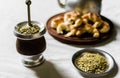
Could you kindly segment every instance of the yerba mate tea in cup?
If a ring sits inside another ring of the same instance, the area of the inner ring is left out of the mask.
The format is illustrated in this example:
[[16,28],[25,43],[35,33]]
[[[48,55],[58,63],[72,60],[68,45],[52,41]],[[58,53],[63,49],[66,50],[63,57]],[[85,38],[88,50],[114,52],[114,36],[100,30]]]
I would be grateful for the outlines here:
[[43,24],[39,24],[38,22],[32,21],[32,26],[29,26],[27,21],[24,22],[22,22],[18,24],[17,25],[15,28],[14,33],[17,38],[16,43],[16,48],[19,54],[21,54],[23,58],[22,61],[25,66],[30,67],[38,65],[42,63],[43,63],[44,59],[42,55],[42,51],[43,53],[46,48],[46,43],[44,35],[45,33],[45,28]]
[[25,2],[27,6],[28,20],[28,21],[21,22],[16,25],[14,31],[15,36],[17,37],[16,44],[16,48],[19,54],[21,54],[22,58],[23,58],[22,61],[25,66],[30,67],[36,66],[42,64],[44,61],[44,59],[42,55],[43,52],[46,48],[46,43],[44,35],[46,31],[45,26],[41,23],[35,21],[31,21],[30,10],[31,1],[30,0],[26,0],[26,2]]

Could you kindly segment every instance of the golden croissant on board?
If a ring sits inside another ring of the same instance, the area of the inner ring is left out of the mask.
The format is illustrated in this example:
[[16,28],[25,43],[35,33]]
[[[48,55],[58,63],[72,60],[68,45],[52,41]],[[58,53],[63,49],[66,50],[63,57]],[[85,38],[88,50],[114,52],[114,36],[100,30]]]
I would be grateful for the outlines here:
[[95,13],[88,13],[90,12],[86,13],[83,13],[79,11],[75,10],[73,11],[67,12],[63,15],[65,16],[60,16],[53,19],[51,23],[51,27],[55,29],[58,34],[62,34],[66,37],[74,36],[79,37],[85,33],[89,33],[93,35],[94,38],[98,38],[100,37],[100,33],[106,33],[110,30],[110,26],[109,23],[108,23],[105,21],[101,19],[100,15],[99,15]]

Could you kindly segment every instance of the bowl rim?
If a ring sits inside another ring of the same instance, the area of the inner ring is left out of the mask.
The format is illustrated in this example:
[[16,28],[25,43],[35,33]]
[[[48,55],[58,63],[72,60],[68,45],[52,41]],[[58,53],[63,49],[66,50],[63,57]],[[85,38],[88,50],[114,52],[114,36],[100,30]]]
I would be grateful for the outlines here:
[[[92,76],[96,77],[101,76],[103,76],[109,74],[111,72],[115,65],[115,61],[113,57],[107,52],[99,49],[86,48],[81,50],[80,50],[73,54],[72,58],[72,62],[75,68],[82,74],[89,75],[89,77]],[[109,64],[109,66],[107,70],[106,71],[99,74],[92,73],[81,71],[83,70],[79,69],[75,63],[75,59],[80,55],[85,52],[88,51],[91,53],[98,53],[104,56],[107,60]]]

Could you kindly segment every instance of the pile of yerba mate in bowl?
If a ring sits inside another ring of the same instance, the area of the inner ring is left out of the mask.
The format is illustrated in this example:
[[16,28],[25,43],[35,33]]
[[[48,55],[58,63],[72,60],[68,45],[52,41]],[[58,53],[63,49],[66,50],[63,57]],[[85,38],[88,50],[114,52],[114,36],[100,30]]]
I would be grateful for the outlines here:
[[94,53],[86,52],[84,53],[78,57],[76,58],[75,62],[77,67],[81,70],[86,72],[98,74],[104,72],[108,69],[109,65],[107,59],[103,56],[98,53]]
[[83,49],[78,51],[74,54],[72,58],[72,62],[75,67],[80,73],[83,77],[88,78],[96,78],[100,77],[101,78],[105,77],[106,78],[105,76],[109,75],[112,71],[115,65],[115,62],[113,57],[108,53],[102,50],[97,49],[85,48],[87,49]]

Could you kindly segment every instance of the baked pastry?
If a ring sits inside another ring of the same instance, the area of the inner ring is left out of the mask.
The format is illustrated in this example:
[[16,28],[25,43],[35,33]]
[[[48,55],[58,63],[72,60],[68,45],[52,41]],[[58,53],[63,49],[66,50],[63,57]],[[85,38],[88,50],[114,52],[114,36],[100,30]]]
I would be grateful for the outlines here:
[[65,37],[69,37],[73,36],[80,37],[84,34],[87,33],[91,34],[93,37],[94,38],[99,38],[101,33],[105,33],[109,32],[110,28],[110,27],[109,23],[108,23],[101,18],[100,15],[99,15],[95,13],[83,13],[79,11],[75,10],[74,11],[66,12],[64,15],[64,16],[57,17],[53,19],[51,23],[51,27],[55,29],[58,34],[61,34],[65,36]]

